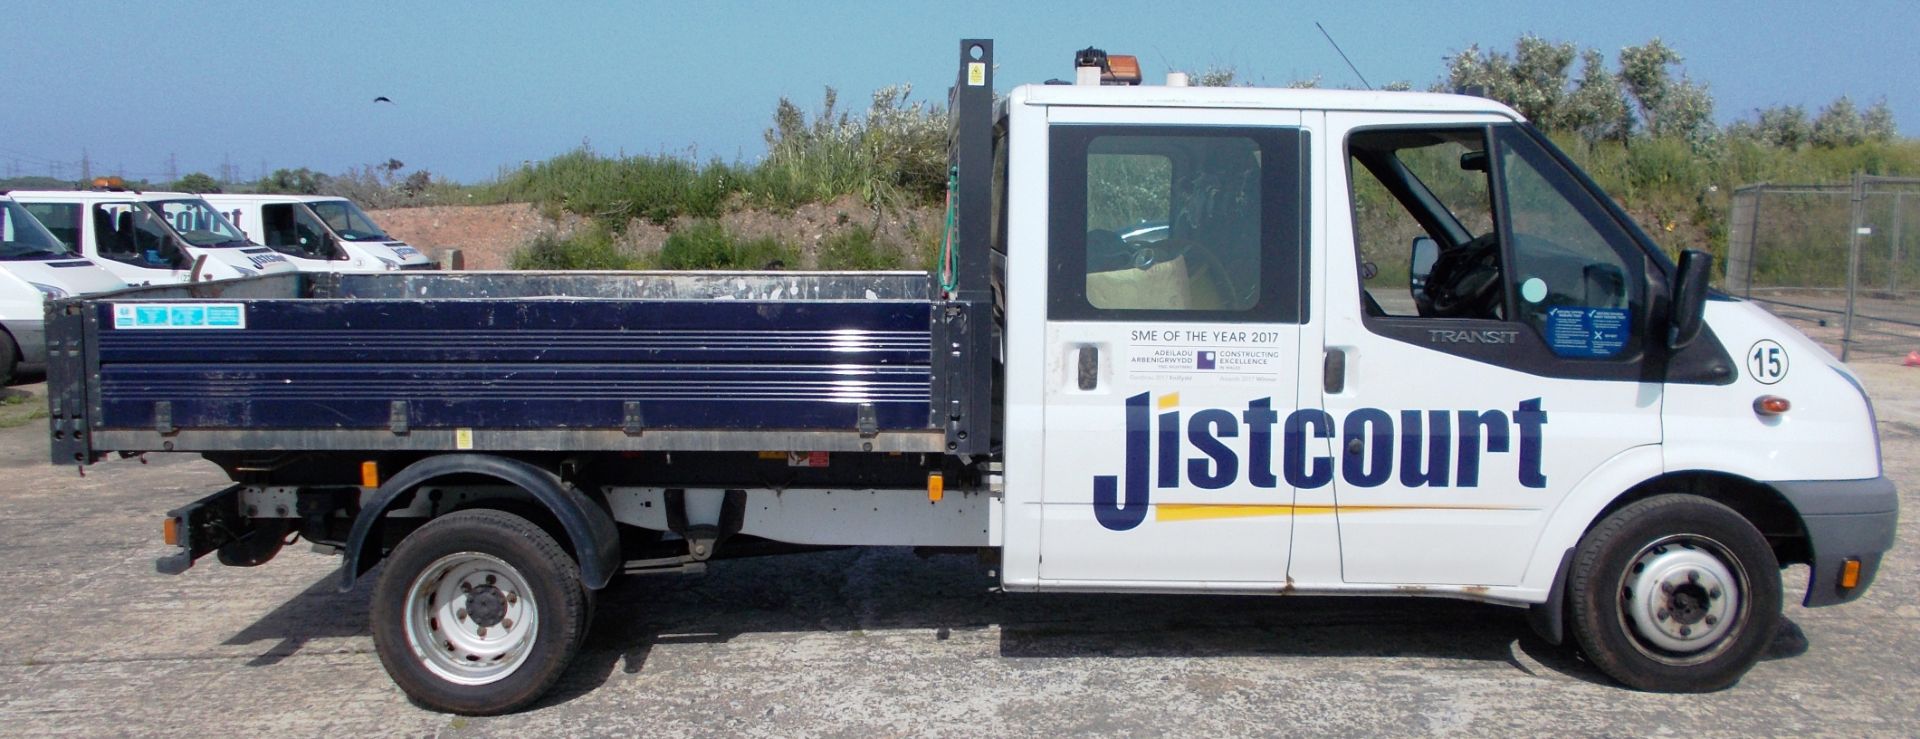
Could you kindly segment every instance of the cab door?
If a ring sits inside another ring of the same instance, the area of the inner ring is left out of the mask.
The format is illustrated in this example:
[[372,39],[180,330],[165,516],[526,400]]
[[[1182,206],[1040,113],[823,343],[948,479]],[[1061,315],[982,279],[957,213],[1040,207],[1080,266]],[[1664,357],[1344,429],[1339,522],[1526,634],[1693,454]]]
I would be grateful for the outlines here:
[[1535,133],[1511,121],[1438,116],[1417,124],[1406,115],[1385,126],[1364,114],[1329,114],[1329,156],[1344,159],[1348,166],[1330,168],[1333,186],[1347,191],[1352,206],[1347,218],[1330,218],[1326,351],[1345,371],[1320,393],[1332,441],[1327,480],[1335,493],[1343,579],[1349,583],[1518,585],[1549,513],[1584,477],[1626,450],[1659,443],[1662,385],[1645,368],[1654,347],[1649,297],[1663,278],[1649,256]]
[[187,282],[191,275],[191,258],[181,251],[169,230],[149,210],[130,201],[93,203],[89,208],[85,224],[84,252],[99,264],[130,284],[171,284]]
[[283,256],[301,271],[333,271],[353,266],[348,256],[329,231],[302,203],[266,203],[258,206],[261,224],[257,241]]
[[1296,407],[1304,306],[1306,137],[1297,112],[1086,109],[1056,107],[1048,111],[1048,275],[1044,348],[1044,459],[1039,578],[1060,587],[1196,589],[1278,587],[1287,579],[1294,497],[1276,452],[1282,425]]

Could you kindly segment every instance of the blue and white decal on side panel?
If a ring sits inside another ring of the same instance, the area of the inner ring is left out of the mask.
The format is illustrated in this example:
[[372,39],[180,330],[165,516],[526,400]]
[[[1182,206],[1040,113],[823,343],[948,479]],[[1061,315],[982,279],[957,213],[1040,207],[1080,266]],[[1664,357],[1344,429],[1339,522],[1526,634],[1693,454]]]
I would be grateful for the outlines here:
[[243,303],[197,303],[193,304],[113,304],[113,328],[119,330],[165,329],[246,329],[246,312]]

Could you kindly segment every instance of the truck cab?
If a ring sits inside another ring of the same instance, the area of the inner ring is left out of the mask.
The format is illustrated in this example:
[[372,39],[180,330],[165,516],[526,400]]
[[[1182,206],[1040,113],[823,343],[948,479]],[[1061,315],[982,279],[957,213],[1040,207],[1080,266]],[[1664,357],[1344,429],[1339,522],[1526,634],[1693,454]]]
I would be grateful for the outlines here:
[[0,385],[11,380],[20,364],[45,364],[46,350],[43,327],[46,301],[125,288],[128,284],[89,260],[72,253],[18,203],[0,194]]
[[247,277],[296,271],[295,266],[279,253],[252,242],[217,210],[195,194],[165,192],[134,192],[116,188],[79,191],[16,191],[10,194],[70,249],[87,257],[132,285],[157,285]]
[[437,265],[418,249],[389,235],[350,199],[330,196],[263,194],[210,194],[202,196],[253,240],[275,250],[303,271],[380,271],[434,269]]

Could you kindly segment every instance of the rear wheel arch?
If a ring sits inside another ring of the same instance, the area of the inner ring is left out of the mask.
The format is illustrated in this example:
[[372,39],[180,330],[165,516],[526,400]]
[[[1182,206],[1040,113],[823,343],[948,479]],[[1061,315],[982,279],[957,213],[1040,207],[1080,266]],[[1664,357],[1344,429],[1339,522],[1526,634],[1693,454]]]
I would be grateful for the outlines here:
[[582,581],[590,590],[604,587],[619,570],[620,556],[619,532],[610,513],[580,492],[564,484],[554,472],[524,460],[487,454],[446,454],[419,460],[384,482],[361,509],[354,522],[343,553],[340,588],[345,591],[383,558],[383,529],[389,512],[398,508],[413,493],[438,481],[457,476],[481,476],[521,489],[526,496],[451,507],[438,515],[478,508],[497,509],[523,516],[545,529],[578,561]]

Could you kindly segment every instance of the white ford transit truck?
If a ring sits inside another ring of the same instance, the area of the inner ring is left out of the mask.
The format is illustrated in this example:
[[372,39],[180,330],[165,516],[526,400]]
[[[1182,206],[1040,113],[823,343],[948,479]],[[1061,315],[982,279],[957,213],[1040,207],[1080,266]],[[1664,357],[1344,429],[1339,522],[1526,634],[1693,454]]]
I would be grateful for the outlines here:
[[111,453],[195,452],[227,469],[234,484],[167,515],[162,572],[181,572],[210,552],[226,565],[259,565],[297,537],[342,557],[342,588],[380,567],[371,603],[374,644],[396,684],[428,707],[482,714],[522,708],[551,687],[581,644],[597,593],[619,574],[699,571],[725,558],[848,546],[908,546],[981,551],[1007,591],[1425,595],[1527,608],[1546,639],[1576,647],[1609,676],[1638,690],[1705,691],[1732,686],[1766,649],[1782,616],[1782,566],[1809,564],[1805,604],[1826,607],[1859,598],[1894,539],[1897,493],[1882,470],[1872,405],[1846,366],[1761,308],[1711,291],[1709,256],[1688,250],[1676,262],[1540,133],[1505,106],[1480,98],[1422,93],[1142,86],[1094,53],[1074,84],[1017,86],[995,101],[991,41],[963,40],[951,100],[951,225],[937,273],[303,273],[58,301],[49,320],[52,461],[83,465]]
[[46,300],[126,288],[128,284],[84,258],[72,253],[16,202],[0,194],[0,385],[10,381],[21,364],[43,364],[46,356],[43,329]]
[[330,196],[273,194],[208,194],[201,196],[243,230],[250,239],[280,253],[303,271],[378,271],[435,269],[435,263],[415,247],[390,236],[350,199]]
[[88,190],[64,191],[15,191],[10,193],[67,246],[134,285],[162,285],[295,272],[295,266],[275,251],[253,242],[197,195],[158,191],[138,192],[111,186]]

